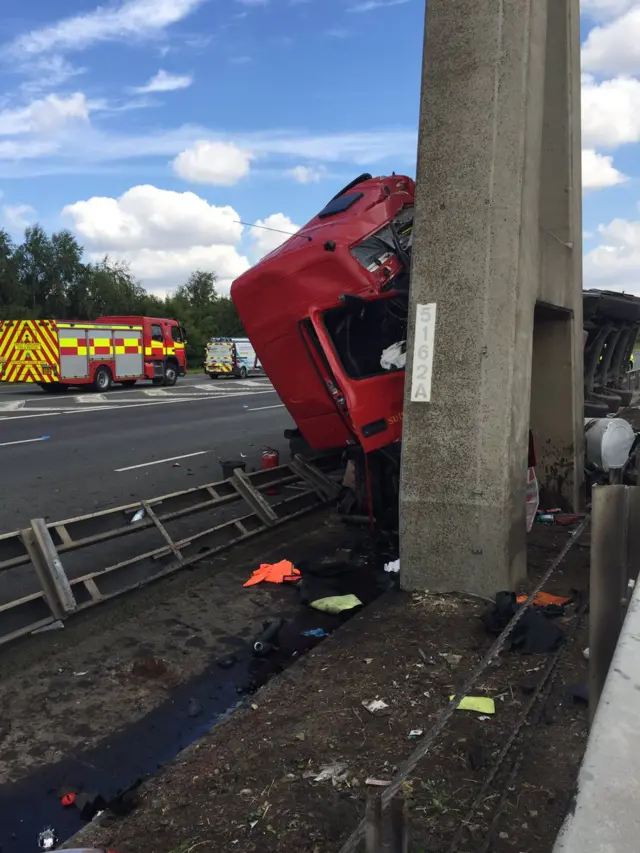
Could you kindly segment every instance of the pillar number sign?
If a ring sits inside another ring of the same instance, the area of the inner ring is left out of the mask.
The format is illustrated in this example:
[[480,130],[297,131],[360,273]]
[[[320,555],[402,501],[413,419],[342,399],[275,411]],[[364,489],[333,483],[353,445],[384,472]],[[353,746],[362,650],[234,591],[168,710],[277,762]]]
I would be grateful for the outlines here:
[[410,402],[431,402],[432,373],[436,315],[436,302],[425,304],[417,304],[416,309],[416,315],[413,358]]

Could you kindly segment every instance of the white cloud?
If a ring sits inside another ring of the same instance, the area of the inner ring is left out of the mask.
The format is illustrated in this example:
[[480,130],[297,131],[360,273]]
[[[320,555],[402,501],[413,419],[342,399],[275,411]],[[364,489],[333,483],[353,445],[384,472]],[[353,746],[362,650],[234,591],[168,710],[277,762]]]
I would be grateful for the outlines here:
[[637,47],[640,42],[640,4],[636,2],[626,13],[605,24],[593,28],[589,33],[582,47],[582,66],[585,71],[612,74],[633,74],[640,71],[640,52]]
[[2,208],[2,221],[6,227],[13,231],[24,231],[29,225],[33,224],[33,217],[36,213],[35,209],[31,206],[26,204],[18,204],[14,205],[4,205]]
[[42,99],[38,99],[23,107],[0,111],[0,136],[17,136],[30,133],[39,134],[47,133],[53,134],[72,121],[88,122],[90,109],[84,94],[78,92],[66,97],[61,97],[54,94],[49,95]]
[[595,20],[601,21],[617,17],[622,15],[637,4],[638,0],[581,0],[581,12],[586,13]]
[[75,67],[62,56],[57,54],[30,57],[25,61],[19,62],[16,70],[25,75],[27,79],[21,84],[20,88],[23,94],[29,96],[34,96],[58,87],[75,77],[85,73],[86,69],[82,67]]
[[161,92],[166,92],[184,89],[192,85],[194,78],[190,75],[174,75],[161,69],[143,86],[133,87],[131,91],[138,94],[145,94]]
[[290,236],[298,231],[301,226],[294,224],[291,219],[282,213],[274,213],[262,220],[258,220],[250,232],[254,252],[257,258],[261,258],[285,242]]
[[238,222],[240,216],[231,206],[217,207],[191,192],[180,193],[161,189],[150,185],[132,187],[119,198],[95,197],[66,206],[63,212],[84,245],[91,258],[101,258],[105,253],[129,263],[133,273],[151,288],[167,289],[183,282],[189,273],[198,268],[216,272],[221,279],[221,289],[227,291],[232,280],[248,268],[249,262],[236,251],[244,229]]
[[584,257],[584,271],[585,287],[602,287],[606,289],[621,290],[640,295],[640,221],[631,221],[620,219],[614,219],[609,223],[598,228],[600,244]]
[[237,0],[235,1],[245,6],[264,6],[268,4],[269,0]]
[[181,152],[172,162],[173,169],[178,176],[192,183],[211,184],[225,186],[233,185],[248,175],[253,155],[249,152],[232,143],[222,142],[210,142],[202,140],[196,142],[189,148]]
[[92,11],[64,19],[45,27],[33,30],[19,37],[9,45],[9,52],[15,56],[36,55],[53,51],[61,52],[85,49],[95,43],[107,41],[126,41],[147,39],[159,36],[170,26],[182,20],[203,4],[206,0],[127,0],[119,5],[99,6]]
[[[0,176],[9,175],[16,159],[21,161],[20,176],[58,172],[71,173],[75,167],[79,171],[129,161],[176,158],[174,168],[182,170],[184,178],[207,182],[231,183],[248,171],[252,157],[290,159],[293,165],[301,161],[324,163],[344,162],[352,164],[355,173],[386,159],[392,160],[396,168],[413,167],[416,148],[416,129],[387,128],[365,131],[317,135],[297,131],[267,129],[233,136],[220,131],[192,125],[142,132],[110,131],[105,124],[93,125],[87,118],[94,113],[114,113],[150,105],[142,99],[115,105],[102,100],[88,100],[81,92],[70,96],[51,95],[18,108],[0,110],[0,137],[23,136],[18,144],[0,144]],[[58,131],[54,127],[44,140],[27,134],[38,134],[36,114],[47,112],[60,114]],[[73,133],[65,132],[65,126],[76,114]],[[31,160],[43,161],[30,167]]]
[[403,5],[410,0],[362,0],[362,1],[348,8],[347,11],[355,13],[364,13],[383,8],[387,8],[400,5]]
[[640,80],[628,77],[618,77],[597,83],[590,75],[584,75],[582,83],[582,121],[583,143],[587,148],[596,147],[615,147],[624,144],[640,141]]
[[300,165],[288,170],[288,174],[296,181],[301,184],[306,184],[318,182],[325,176],[326,170],[323,166],[308,166]]
[[584,191],[603,189],[623,183],[627,180],[626,176],[614,167],[612,157],[600,154],[593,149],[584,149],[582,153],[582,182]]

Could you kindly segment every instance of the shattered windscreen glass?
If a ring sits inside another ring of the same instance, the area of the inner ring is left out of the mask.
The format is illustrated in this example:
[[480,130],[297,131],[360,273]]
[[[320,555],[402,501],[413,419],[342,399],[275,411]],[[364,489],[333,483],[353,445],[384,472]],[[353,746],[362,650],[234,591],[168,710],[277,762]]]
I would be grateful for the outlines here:
[[[374,234],[361,241],[358,245],[351,248],[351,253],[356,260],[370,272],[374,272],[394,255],[403,254],[410,255],[414,208],[410,206],[403,209],[393,221]],[[405,260],[401,257],[401,261]]]

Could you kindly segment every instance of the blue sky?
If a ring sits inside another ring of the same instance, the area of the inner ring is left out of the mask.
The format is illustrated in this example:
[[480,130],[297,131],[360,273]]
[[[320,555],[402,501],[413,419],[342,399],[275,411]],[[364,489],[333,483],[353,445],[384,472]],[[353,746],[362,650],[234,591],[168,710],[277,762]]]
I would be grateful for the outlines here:
[[[130,261],[132,270],[151,290],[170,291],[196,267],[216,269],[224,286],[281,238],[276,233],[244,228],[237,221],[264,223],[289,232],[312,216],[340,186],[362,171],[414,173],[425,0],[117,0],[98,6],[96,0],[10,0],[0,26],[0,223],[19,239],[26,223],[38,221],[48,230],[71,227],[92,258],[106,253]],[[640,0],[583,0],[583,75],[585,283],[631,289],[640,290],[640,194],[637,181],[640,132]]]

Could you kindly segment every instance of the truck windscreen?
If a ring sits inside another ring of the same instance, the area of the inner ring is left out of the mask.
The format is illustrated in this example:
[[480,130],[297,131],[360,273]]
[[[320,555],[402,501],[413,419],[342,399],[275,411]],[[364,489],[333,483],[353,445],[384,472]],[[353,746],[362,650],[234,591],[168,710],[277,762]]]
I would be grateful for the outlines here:
[[363,240],[358,245],[351,247],[351,253],[356,260],[370,272],[374,272],[392,257],[396,255],[405,267],[411,248],[411,238],[413,222],[414,208],[410,206],[403,209],[395,220]]

